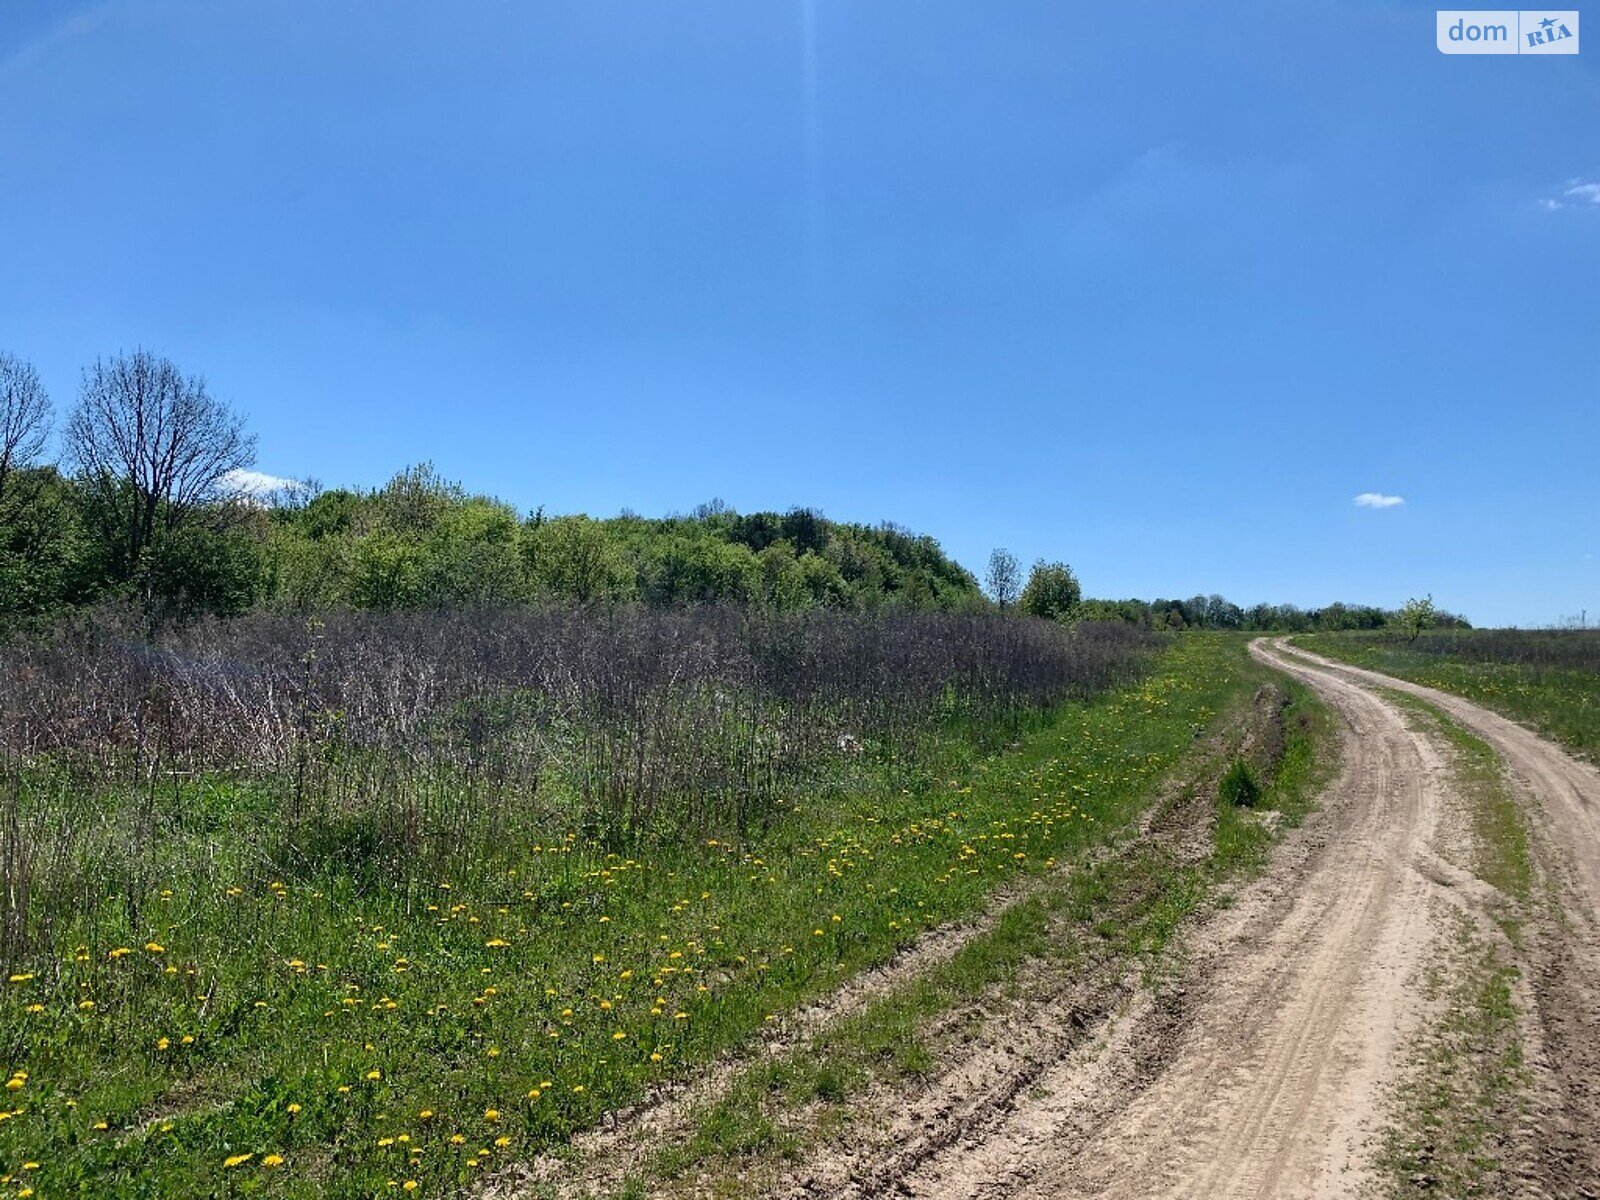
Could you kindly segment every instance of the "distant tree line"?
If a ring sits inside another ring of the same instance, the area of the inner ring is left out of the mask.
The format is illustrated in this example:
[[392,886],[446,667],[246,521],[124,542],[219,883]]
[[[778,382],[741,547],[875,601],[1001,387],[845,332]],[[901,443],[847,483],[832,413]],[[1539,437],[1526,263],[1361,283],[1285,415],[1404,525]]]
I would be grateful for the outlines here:
[[[983,588],[933,540],[890,523],[871,525],[830,521],[812,509],[742,514],[715,500],[686,515],[659,518],[529,514],[445,480],[429,464],[407,467],[378,489],[324,489],[309,480],[261,492],[269,477],[254,474],[255,442],[238,414],[169,360],[141,350],[88,365],[63,429],[59,461],[46,461],[54,410],[35,369],[23,360],[0,353],[0,624],[111,600],[135,605],[154,623],[255,610],[385,610],[541,603],[754,604],[781,610],[972,610],[992,605],[1052,621],[1113,620],[1150,630],[1213,629],[1284,630],[1377,629],[1399,620],[1385,609],[1337,604],[1312,612],[1281,604],[1242,609],[1216,595],[1185,600],[1084,601],[1078,580],[1066,563],[1037,561],[1024,580],[1018,558],[1002,547],[990,556]],[[1459,618],[1435,612],[1439,627],[1465,626]]]
[[[1143,629],[1160,630],[1200,629],[1299,632],[1384,629],[1402,626],[1405,619],[1403,611],[1370,606],[1335,603],[1316,609],[1304,609],[1292,604],[1256,604],[1246,609],[1215,594],[1182,600],[1087,600],[1082,603],[1079,614],[1082,619],[1123,621]],[[1431,628],[1471,628],[1463,617],[1430,608]]]
[[542,510],[524,518],[504,502],[466,492],[425,465],[406,469],[376,491],[333,490],[296,496],[270,512],[263,548],[261,592],[268,603],[299,608],[346,607],[369,609],[514,604],[543,601],[583,603],[638,601],[659,606],[713,602],[758,603],[786,610],[820,607],[871,610],[885,605],[946,610],[984,606],[975,578],[943,553],[936,541],[890,524],[870,526],[830,521],[810,509],[742,514],[716,501],[689,514],[655,519],[628,514],[602,520],[583,515],[547,516]]

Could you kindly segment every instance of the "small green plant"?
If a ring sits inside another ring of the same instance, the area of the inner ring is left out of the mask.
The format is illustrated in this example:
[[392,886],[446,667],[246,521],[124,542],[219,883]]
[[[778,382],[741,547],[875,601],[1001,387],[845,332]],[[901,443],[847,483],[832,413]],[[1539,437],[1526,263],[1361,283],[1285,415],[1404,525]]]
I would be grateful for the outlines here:
[[813,1082],[813,1093],[816,1099],[829,1103],[842,1103],[847,1093],[846,1082],[841,1071],[833,1065],[824,1065],[818,1072]]
[[1433,628],[1437,622],[1438,615],[1431,594],[1421,599],[1409,598],[1396,617],[1396,623],[1408,636],[1408,641],[1415,642],[1423,632]]
[[1254,807],[1261,795],[1261,787],[1249,765],[1241,758],[1236,757],[1219,782],[1219,795],[1225,802],[1242,807]]

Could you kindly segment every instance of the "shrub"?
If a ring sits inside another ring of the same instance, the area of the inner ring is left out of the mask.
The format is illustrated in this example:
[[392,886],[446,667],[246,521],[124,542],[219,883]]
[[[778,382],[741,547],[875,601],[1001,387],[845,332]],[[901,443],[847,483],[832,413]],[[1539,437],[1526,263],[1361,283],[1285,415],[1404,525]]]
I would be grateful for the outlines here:
[[1253,807],[1261,797],[1261,788],[1250,766],[1241,758],[1236,757],[1219,782],[1219,795],[1222,800],[1235,806]]

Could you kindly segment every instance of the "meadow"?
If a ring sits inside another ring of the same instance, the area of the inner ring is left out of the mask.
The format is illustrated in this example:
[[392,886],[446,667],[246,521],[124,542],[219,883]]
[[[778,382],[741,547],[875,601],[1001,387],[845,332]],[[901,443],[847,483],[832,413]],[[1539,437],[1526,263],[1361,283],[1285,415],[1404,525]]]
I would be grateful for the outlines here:
[[550,1147],[904,945],[927,927],[975,910],[1003,881],[1046,870],[1124,822],[1241,685],[1220,642],[1191,637],[1170,648],[1123,626],[1061,625],[994,614],[765,614],[746,609],[616,610],[243,618],[149,641],[105,619],[14,643],[0,654],[0,727],[7,753],[0,842],[5,871],[0,1053],[8,1093],[0,1123],[0,1188],[14,1196],[455,1194],[495,1168]]
[[1317,653],[1472,699],[1555,738],[1583,756],[1600,762],[1600,631],[1570,630],[1433,630],[1412,639],[1397,631],[1297,635],[1295,642]]

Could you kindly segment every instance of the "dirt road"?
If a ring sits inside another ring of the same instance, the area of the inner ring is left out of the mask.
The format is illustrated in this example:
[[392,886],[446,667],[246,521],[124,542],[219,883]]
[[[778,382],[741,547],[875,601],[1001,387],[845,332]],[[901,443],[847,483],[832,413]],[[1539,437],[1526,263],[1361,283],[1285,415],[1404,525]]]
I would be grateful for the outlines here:
[[1344,723],[1343,763],[1317,815],[1283,843],[1269,872],[1199,932],[1180,986],[1134,1001],[1095,1037],[1032,1073],[1025,1091],[1004,1087],[1005,1067],[980,1072],[997,1101],[960,1104],[960,1126],[923,1116],[897,1133],[890,1163],[863,1164],[851,1193],[931,1197],[1286,1197],[1358,1195],[1372,1191],[1374,1140],[1409,1037],[1429,1016],[1422,975],[1453,916],[1480,917],[1498,898],[1462,866],[1467,819],[1452,789],[1447,750],[1374,687],[1417,693],[1491,745],[1509,767],[1530,814],[1537,865],[1564,917],[1535,921],[1517,955],[1526,987],[1525,1037],[1540,1097],[1518,1195],[1600,1196],[1600,1091],[1595,1082],[1600,1026],[1600,774],[1518,726],[1468,702],[1260,641],[1251,652],[1319,691]]

